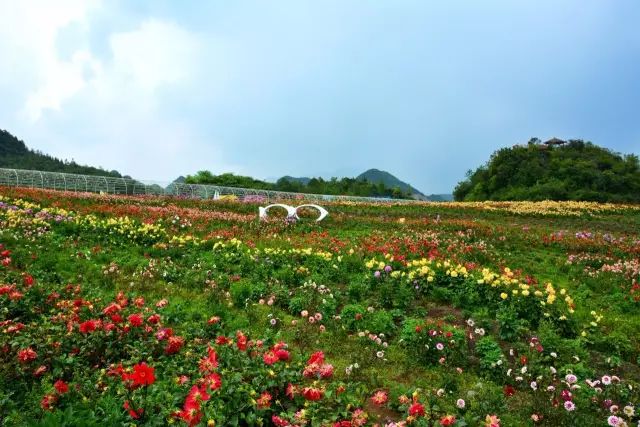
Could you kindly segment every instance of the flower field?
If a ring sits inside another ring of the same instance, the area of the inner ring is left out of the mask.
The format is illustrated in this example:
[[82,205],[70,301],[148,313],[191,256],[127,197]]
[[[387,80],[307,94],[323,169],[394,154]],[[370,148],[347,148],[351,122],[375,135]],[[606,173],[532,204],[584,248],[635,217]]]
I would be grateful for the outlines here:
[[311,212],[295,223],[276,216],[264,222],[257,221],[259,201],[220,200],[216,201],[70,193],[0,187],[0,424],[5,425],[171,425],[383,426],[638,426],[640,415],[640,206],[568,202],[376,204],[327,203],[329,218],[315,224]]

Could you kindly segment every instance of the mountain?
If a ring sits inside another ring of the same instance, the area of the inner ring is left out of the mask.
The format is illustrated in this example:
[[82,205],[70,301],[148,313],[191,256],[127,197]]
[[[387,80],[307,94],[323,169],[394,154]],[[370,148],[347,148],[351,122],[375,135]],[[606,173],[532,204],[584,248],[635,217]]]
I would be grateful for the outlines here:
[[526,144],[500,149],[494,152],[486,164],[473,171],[469,171],[466,179],[459,183],[454,191],[456,200],[476,201],[487,200],[565,200],[611,202],[640,202],[640,162],[638,156],[634,154],[622,155],[600,146],[580,140],[565,141],[555,138],[543,142],[535,137]]
[[427,198],[424,194],[409,184],[399,179],[388,172],[375,169],[370,169],[357,176],[357,180],[366,181],[376,184],[382,182],[387,188],[400,188],[403,192],[407,192],[413,194],[415,198]]
[[309,181],[312,179],[308,177],[299,177],[283,176],[283,177],[279,179],[285,180],[291,182],[299,183],[305,186],[308,185]]
[[455,200],[453,194],[432,194],[425,197],[430,201],[436,201],[447,202]]
[[58,172],[89,175],[96,175],[116,177],[122,177],[118,171],[109,171],[99,168],[89,166],[79,165],[73,161],[61,160],[34,150],[29,149],[23,142],[7,131],[0,129],[0,168],[9,168]]

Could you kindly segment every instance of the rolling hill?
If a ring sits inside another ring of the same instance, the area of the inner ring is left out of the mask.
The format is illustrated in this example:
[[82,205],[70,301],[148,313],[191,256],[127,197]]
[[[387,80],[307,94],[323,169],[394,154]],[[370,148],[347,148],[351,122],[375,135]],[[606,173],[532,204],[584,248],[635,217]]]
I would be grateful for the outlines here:
[[82,165],[77,164],[73,161],[62,160],[40,152],[29,149],[25,143],[7,131],[0,129],[0,168],[9,168],[35,170],[90,175],[96,175],[116,177],[123,177],[118,171],[108,171],[100,168]]

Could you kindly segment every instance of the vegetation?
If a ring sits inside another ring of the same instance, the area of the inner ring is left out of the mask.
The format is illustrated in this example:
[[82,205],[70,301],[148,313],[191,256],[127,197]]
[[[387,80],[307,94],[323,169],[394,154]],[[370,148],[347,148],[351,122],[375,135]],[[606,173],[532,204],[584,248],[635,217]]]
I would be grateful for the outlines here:
[[195,184],[210,184],[214,185],[292,192],[333,195],[343,195],[369,197],[400,198],[411,198],[411,193],[403,192],[399,187],[393,188],[386,187],[382,182],[375,184],[364,179],[348,178],[325,180],[323,178],[293,179],[286,177],[281,178],[275,183],[270,183],[249,177],[227,173],[215,175],[208,171],[200,171],[195,175],[186,176],[186,183]]
[[469,171],[466,179],[458,184],[454,192],[455,199],[468,201],[491,200],[576,200],[610,202],[640,202],[640,163],[637,155],[631,154],[623,156],[588,142],[577,140],[564,141],[554,140],[541,144],[539,140],[534,138],[525,146],[519,145],[509,148],[502,148],[494,153],[487,164],[473,172]]
[[41,152],[28,149],[23,141],[18,139],[7,131],[0,129],[0,168],[8,168],[57,172],[90,175],[96,175],[116,177],[121,177],[120,173],[116,171],[107,171],[103,169],[94,167],[79,165],[73,161],[61,160]]
[[326,202],[330,217],[318,224],[302,210],[298,222],[279,217],[257,221],[257,203],[67,193],[41,190],[0,188],[0,425],[214,425],[337,426],[614,426],[637,425],[640,399],[640,206],[577,202],[394,203],[370,204]]

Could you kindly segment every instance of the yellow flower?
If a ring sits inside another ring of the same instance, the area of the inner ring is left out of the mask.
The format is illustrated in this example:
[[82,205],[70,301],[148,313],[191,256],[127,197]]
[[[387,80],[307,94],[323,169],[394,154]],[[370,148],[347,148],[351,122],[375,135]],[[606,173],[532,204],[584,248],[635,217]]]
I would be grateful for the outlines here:
[[503,292],[503,293],[500,294],[500,297],[504,300],[506,300],[508,296],[508,294]]

